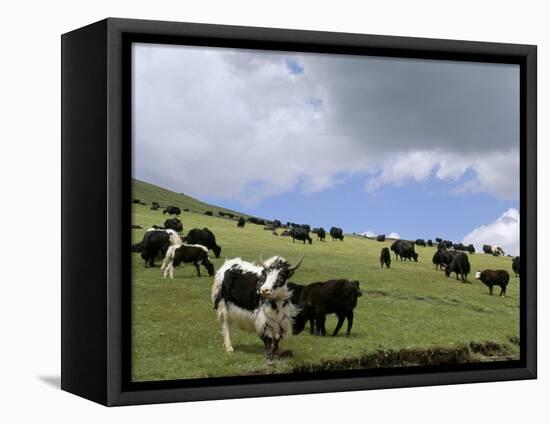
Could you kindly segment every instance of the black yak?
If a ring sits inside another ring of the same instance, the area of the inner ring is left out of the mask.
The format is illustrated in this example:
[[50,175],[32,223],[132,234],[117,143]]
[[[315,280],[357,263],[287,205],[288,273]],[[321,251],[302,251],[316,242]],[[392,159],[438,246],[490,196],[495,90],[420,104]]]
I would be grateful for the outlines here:
[[381,269],[385,264],[388,269],[389,269],[391,264],[391,257],[390,252],[388,247],[381,248],[380,259]]
[[338,240],[343,241],[344,239],[343,231],[341,228],[335,227],[331,227],[329,234],[331,235],[333,241],[334,240]]
[[202,229],[195,228],[190,230],[187,235],[186,242],[189,244],[196,244],[204,246],[210,250],[212,250],[217,258],[219,258],[221,251],[221,247],[217,245],[215,235],[206,227]]
[[306,240],[311,244],[312,244],[312,240],[310,236],[309,237],[309,233],[306,229],[300,228],[292,228],[290,231],[290,236],[292,237],[293,241],[298,240],[303,241],[304,245],[306,241]]
[[520,276],[520,258],[521,257],[517,256],[513,258],[512,263],[512,268],[514,272],[516,277]]
[[336,336],[347,318],[347,325],[346,336],[349,336],[353,325],[353,319],[354,315],[353,311],[357,304],[357,298],[362,295],[358,281],[352,281],[341,279],[314,283],[304,286],[292,283],[288,283],[288,287],[292,290],[292,302],[298,306],[299,312],[295,320],[293,328],[293,334],[299,334],[304,328],[307,321],[310,325],[310,332],[323,337],[326,333],[325,323],[327,314],[335,313],[338,318],[338,322],[331,336]]
[[465,282],[470,271],[470,265],[468,257],[465,253],[460,251],[455,254],[454,257],[446,267],[444,272],[448,278],[452,272],[456,273],[456,279],[459,280],[459,274],[462,282]]
[[485,270],[476,272],[476,279],[481,280],[487,287],[488,285],[490,295],[493,295],[493,286],[498,286],[502,289],[499,295],[505,297],[506,292],[506,288],[508,284],[510,276],[508,272],[504,270]]

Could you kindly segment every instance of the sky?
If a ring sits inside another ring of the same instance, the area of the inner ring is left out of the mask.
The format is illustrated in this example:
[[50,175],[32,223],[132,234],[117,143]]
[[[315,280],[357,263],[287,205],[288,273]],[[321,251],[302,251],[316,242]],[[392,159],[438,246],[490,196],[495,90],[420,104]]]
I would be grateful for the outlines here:
[[440,237],[473,244],[480,250],[482,244],[499,244],[511,255],[519,254],[519,67],[514,65],[321,54],[147,44],[133,44],[133,177],[224,207],[271,219],[304,223],[317,227],[341,226],[346,233],[387,234],[408,239]]

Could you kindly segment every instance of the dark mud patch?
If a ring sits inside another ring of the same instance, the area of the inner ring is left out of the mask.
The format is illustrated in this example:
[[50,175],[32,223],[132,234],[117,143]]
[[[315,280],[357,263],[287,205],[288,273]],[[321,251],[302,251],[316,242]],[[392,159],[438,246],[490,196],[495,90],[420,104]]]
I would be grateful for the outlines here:
[[517,359],[517,355],[511,346],[494,342],[473,342],[473,343],[452,347],[437,347],[425,349],[417,348],[410,348],[398,350],[375,350],[357,358],[349,358],[329,360],[316,364],[298,366],[293,369],[293,373],[310,372],[318,372],[339,370],[385,368],[396,367],[459,364],[509,360]]

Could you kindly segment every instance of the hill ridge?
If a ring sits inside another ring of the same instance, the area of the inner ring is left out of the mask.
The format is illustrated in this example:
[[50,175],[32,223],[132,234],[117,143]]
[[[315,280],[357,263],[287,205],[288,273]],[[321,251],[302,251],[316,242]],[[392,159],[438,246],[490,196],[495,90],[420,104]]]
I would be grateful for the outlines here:
[[229,213],[246,218],[251,217],[251,215],[223,207],[207,203],[188,195],[170,190],[157,185],[134,178],[132,178],[132,199],[137,199],[150,205],[153,201],[157,202],[164,207],[168,205],[176,206],[182,209],[188,208],[192,212],[199,213],[203,213],[207,211],[211,211],[217,216],[218,211]]

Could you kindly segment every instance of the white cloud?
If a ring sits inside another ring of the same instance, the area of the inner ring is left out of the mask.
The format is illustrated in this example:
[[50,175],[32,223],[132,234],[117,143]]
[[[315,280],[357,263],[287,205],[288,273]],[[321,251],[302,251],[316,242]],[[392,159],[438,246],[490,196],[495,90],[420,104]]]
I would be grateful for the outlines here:
[[[370,237],[375,237],[383,233],[377,233],[370,230],[368,230],[360,234],[360,235]],[[386,238],[395,239],[400,239],[400,235],[398,233],[394,232],[390,232],[390,233],[386,235]]]
[[339,184],[352,176],[364,177],[366,190],[374,191],[385,185],[402,185],[412,181],[421,182],[433,177],[453,183],[471,169],[474,179],[455,188],[455,193],[486,192],[506,199],[517,197],[519,168],[518,137],[519,74],[516,66],[435,61],[405,60],[241,50],[136,44],[134,48],[134,161],[134,176],[190,195],[234,199],[251,205],[264,198],[299,188],[306,192],[318,192]]
[[519,255],[520,218],[519,211],[513,208],[511,208],[503,214],[492,223],[478,227],[464,237],[462,242],[465,244],[473,244],[479,252],[484,244],[493,245],[498,245],[502,246],[506,254],[515,255]]

